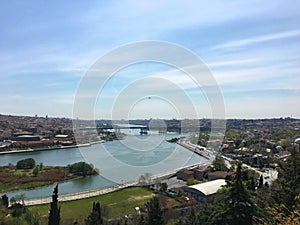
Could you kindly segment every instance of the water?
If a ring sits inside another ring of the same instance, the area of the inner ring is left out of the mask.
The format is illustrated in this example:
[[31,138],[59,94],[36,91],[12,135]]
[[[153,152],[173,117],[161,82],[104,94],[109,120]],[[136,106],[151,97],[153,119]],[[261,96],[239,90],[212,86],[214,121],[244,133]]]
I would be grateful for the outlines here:
[[[146,173],[154,174],[159,174],[174,170],[188,165],[192,165],[201,162],[206,162],[207,160],[176,144],[167,142],[164,140],[174,137],[178,137],[178,135],[157,135],[156,134],[147,136],[133,135],[128,135],[122,140],[96,144],[88,147],[74,148],[55,150],[13,154],[0,155],[0,165],[16,164],[17,161],[26,158],[34,158],[37,164],[41,163],[52,166],[64,166],[81,161],[85,161],[92,164],[100,170],[100,175],[77,179],[72,181],[64,182],[59,185],[59,194],[65,194],[74,193],[108,187],[118,184],[136,180],[142,175]],[[24,193],[27,199],[45,198],[51,196],[53,189],[53,185],[32,190],[25,190],[7,194],[11,197],[17,194]]]

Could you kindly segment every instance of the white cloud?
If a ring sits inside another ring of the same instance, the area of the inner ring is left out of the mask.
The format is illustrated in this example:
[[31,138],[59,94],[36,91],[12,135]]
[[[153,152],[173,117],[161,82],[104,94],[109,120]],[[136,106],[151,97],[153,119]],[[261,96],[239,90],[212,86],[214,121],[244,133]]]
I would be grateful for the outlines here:
[[214,51],[215,49],[232,48],[242,47],[257,43],[265,42],[270,41],[287,38],[298,36],[300,36],[300,30],[292,30],[288,31],[282,32],[257,36],[249,38],[238,40],[233,41],[221,44],[214,47],[213,46]]

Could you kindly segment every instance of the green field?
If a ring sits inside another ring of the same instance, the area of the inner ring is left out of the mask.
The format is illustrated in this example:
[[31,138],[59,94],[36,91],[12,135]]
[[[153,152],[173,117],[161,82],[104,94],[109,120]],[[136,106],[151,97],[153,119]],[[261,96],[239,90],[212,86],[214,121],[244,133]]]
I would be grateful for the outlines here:
[[[91,211],[93,202],[99,201],[104,208],[104,216],[109,219],[119,217],[127,214],[131,214],[135,213],[135,207],[142,205],[151,199],[153,195],[152,191],[146,188],[138,187],[132,187],[95,197],[78,200],[74,201],[64,202],[58,203],[61,207],[61,219],[67,221],[72,221],[76,220],[79,222],[84,220],[88,216]],[[28,208],[34,212],[38,212],[42,218],[42,224],[47,224],[47,214],[51,204],[45,204],[43,205],[32,206]]]

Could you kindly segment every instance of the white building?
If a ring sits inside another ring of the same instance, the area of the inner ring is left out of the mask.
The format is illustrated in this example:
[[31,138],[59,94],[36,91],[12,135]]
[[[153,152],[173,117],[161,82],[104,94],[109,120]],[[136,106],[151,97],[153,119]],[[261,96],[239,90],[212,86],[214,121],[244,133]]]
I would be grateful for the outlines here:
[[194,185],[190,186],[184,188],[184,193],[185,195],[193,197],[195,199],[200,202],[205,202],[208,196],[215,194],[222,186],[226,185],[226,183],[225,179],[219,179],[215,180],[207,182]]

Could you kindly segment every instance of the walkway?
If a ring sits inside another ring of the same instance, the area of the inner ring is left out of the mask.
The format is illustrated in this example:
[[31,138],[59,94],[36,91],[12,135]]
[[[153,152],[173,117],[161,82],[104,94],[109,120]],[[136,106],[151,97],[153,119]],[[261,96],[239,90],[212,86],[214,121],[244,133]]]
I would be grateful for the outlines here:
[[[83,192],[68,194],[63,195],[59,195],[58,199],[60,203],[61,202],[76,200],[93,197],[105,194],[118,190],[126,188],[132,186],[138,185],[138,183],[136,182],[131,182],[123,184],[122,184],[107,188],[105,188],[94,190]],[[52,201],[52,197],[47,197],[49,198],[45,198],[30,200],[25,200],[25,205],[29,206],[30,205],[37,205],[50,203]]]

